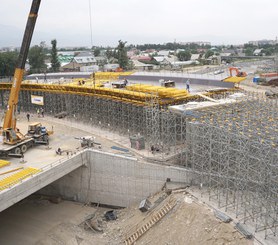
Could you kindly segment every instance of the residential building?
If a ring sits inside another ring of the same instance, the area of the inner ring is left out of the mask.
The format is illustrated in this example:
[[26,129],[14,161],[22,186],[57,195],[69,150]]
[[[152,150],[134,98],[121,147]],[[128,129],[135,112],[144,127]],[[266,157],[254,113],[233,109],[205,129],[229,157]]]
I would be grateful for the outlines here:
[[133,60],[134,67],[135,69],[140,71],[151,70],[155,69],[157,66],[152,64],[145,64],[137,60]]
[[86,66],[90,66],[98,64],[92,52],[85,51],[81,51],[70,60],[70,58],[72,56],[68,55],[63,57],[65,57],[64,59],[68,61],[71,60],[70,61],[69,63],[65,62],[67,64],[62,65],[61,67],[61,71],[67,72],[70,71],[80,71],[80,67]]
[[74,57],[74,61],[79,64],[86,65],[92,65],[96,64],[96,60],[95,57],[94,57],[92,52],[84,51],[85,52],[81,52]]

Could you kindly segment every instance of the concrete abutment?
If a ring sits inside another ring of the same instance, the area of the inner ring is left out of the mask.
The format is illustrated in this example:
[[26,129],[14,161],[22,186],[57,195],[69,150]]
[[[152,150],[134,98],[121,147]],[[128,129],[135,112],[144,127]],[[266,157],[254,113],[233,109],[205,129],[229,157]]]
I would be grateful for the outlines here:
[[86,203],[90,202],[123,207],[126,207],[141,200],[158,191],[163,187],[167,178],[169,178],[173,181],[191,183],[194,178],[192,173],[185,169],[177,167],[146,163],[134,158],[116,155],[111,153],[106,153],[93,150],[87,150],[82,157],[87,157],[86,164],[47,186],[40,191],[39,194],[50,195],[59,195],[66,199]]

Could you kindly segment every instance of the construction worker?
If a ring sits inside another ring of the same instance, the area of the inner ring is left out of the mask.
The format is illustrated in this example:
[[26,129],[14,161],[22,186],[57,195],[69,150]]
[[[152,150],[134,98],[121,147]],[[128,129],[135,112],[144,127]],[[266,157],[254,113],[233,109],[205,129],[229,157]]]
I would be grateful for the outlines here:
[[43,118],[44,116],[44,110],[45,109],[41,108],[40,112],[42,116]]
[[61,155],[62,155],[62,151],[60,147],[59,147],[56,152],[56,154]]
[[186,88],[189,93],[190,91],[190,82],[189,78],[186,82]]
[[25,163],[24,156],[24,155],[25,154],[21,153],[20,163]]

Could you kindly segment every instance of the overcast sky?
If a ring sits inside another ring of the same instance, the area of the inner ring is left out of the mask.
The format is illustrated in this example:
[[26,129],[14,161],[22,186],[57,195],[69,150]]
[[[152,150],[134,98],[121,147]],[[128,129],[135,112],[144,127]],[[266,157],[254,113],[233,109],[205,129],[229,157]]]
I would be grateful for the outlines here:
[[[33,38],[32,45],[45,41],[50,45],[50,40],[56,38],[59,46],[81,46],[102,45],[116,46],[120,39],[130,44],[161,43],[169,42],[208,41],[214,44],[242,44],[251,40],[270,39],[274,40],[278,34],[278,0],[192,0],[64,0],[42,0]],[[0,46],[20,46],[32,0],[0,0]],[[89,2],[91,1],[92,29],[92,43],[91,36]]]

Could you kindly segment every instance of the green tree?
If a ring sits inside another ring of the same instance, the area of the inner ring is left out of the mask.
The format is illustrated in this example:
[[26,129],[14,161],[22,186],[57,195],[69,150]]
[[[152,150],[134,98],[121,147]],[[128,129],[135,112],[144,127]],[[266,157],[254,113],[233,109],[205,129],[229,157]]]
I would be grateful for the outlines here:
[[2,52],[4,53],[0,53],[0,76],[13,76],[15,69],[18,56],[18,53],[16,52]]
[[60,64],[59,59],[58,61],[57,48],[57,43],[56,39],[55,39],[51,41],[52,46],[51,53],[51,70],[54,72],[58,72],[61,65]]
[[205,57],[206,59],[215,54],[214,53],[212,50],[208,50],[205,54]]
[[95,48],[93,52],[95,57],[98,57],[100,54],[101,50],[98,48],[96,48],[96,50]]
[[247,47],[245,50],[245,55],[248,56],[253,56],[253,54],[254,48],[250,47]]
[[129,59],[127,66],[127,70],[133,70],[135,68],[134,63],[130,60]]
[[245,44],[244,45],[245,50],[246,48],[250,48],[254,49],[258,46],[256,46],[252,44],[247,43]]
[[48,52],[47,46],[45,41],[41,41],[39,46],[41,46],[44,54],[47,54]]
[[126,69],[128,65],[128,60],[129,62],[127,55],[127,51],[125,47],[126,44],[127,43],[120,40],[117,42],[119,42],[116,50],[116,54],[115,55],[118,60],[118,62],[121,68]]
[[272,47],[268,47],[270,48],[265,48],[262,50],[262,54],[263,53],[267,56],[271,56],[274,52],[274,48]]
[[32,47],[31,47],[29,51],[28,57],[29,59],[30,69],[30,73],[40,73],[45,72],[45,71],[47,67],[44,61],[45,59],[45,55],[43,51],[43,47],[41,46],[36,45]]
[[113,56],[113,51],[109,48],[108,48],[105,53],[108,60],[110,60]]
[[189,50],[184,50],[186,51],[180,51],[177,55],[177,56],[180,62],[181,61],[186,61],[190,60],[191,56],[191,54]]

